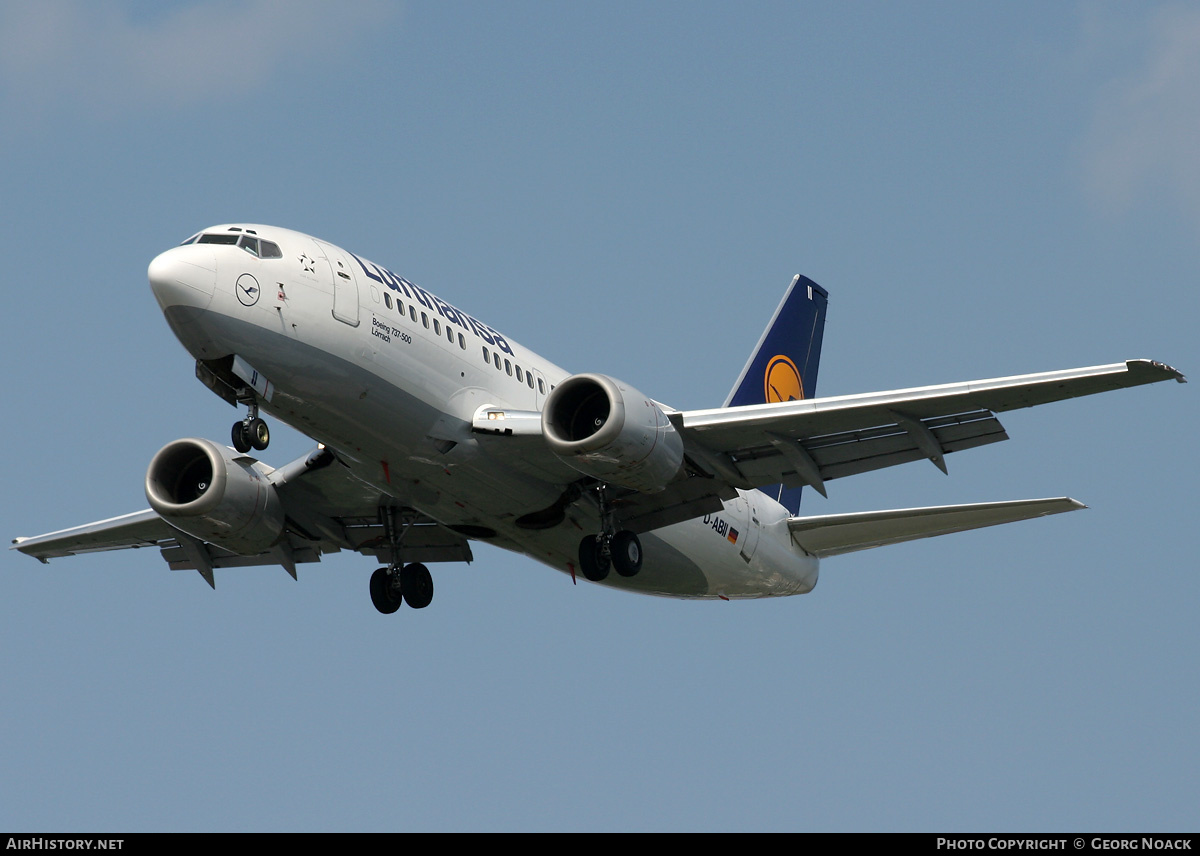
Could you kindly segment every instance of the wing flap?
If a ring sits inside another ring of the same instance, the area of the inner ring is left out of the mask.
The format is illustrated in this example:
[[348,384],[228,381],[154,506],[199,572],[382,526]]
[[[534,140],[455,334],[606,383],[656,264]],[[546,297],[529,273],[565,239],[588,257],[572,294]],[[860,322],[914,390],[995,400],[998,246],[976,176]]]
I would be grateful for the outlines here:
[[723,507],[722,498],[732,498],[737,494],[711,479],[689,478],[670,486],[665,490],[655,494],[632,493],[614,500],[614,510],[622,528],[641,533],[718,511]]
[[161,555],[172,570],[203,570],[200,566],[206,563],[211,568],[226,568],[282,565],[286,568],[290,565],[320,562],[323,552],[333,552],[337,550],[323,550],[318,546],[307,544],[297,545],[295,539],[289,539],[287,547],[274,549],[263,553],[247,556],[235,554],[208,543],[196,544],[203,552],[203,558],[199,558],[179,540],[161,544]]
[[[815,437],[798,441],[817,466],[823,480],[834,479],[908,462],[920,460],[929,456],[911,433],[898,425],[886,425],[869,429]],[[1004,429],[996,418],[986,411],[923,421],[935,439],[942,453],[949,453],[1001,441],[1008,438]],[[800,476],[773,444],[736,452],[736,464],[748,481],[757,486]]]
[[819,516],[789,518],[787,525],[794,541],[809,554],[822,558],[871,548],[1082,509],[1087,507],[1070,497],[1053,498],[914,508]]
[[[911,433],[897,425],[888,425],[868,431],[814,438],[804,444],[821,467],[826,479],[838,478],[928,457]],[[949,453],[1009,439],[999,420],[986,411],[974,413],[921,421],[935,438],[942,453]]]
[[[399,554],[395,560],[400,563],[419,562],[433,563],[440,562],[471,562],[473,558],[469,542],[464,536],[421,515],[414,515],[400,527],[401,534]],[[354,550],[365,555],[372,555],[385,564],[393,558],[385,528],[377,516],[345,519],[341,521]]]

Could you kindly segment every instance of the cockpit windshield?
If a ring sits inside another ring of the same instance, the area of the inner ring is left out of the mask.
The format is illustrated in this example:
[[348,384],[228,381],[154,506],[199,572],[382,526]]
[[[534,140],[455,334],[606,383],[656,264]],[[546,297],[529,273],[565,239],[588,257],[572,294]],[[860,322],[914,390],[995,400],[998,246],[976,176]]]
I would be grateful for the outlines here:
[[242,233],[239,228],[228,233],[197,233],[181,243],[181,246],[195,243],[206,244],[236,245],[254,256],[265,259],[283,258],[280,247],[276,243],[255,237],[252,233]]
[[265,259],[276,258],[282,258],[282,254],[277,244],[248,235],[242,235],[236,245],[255,255]]

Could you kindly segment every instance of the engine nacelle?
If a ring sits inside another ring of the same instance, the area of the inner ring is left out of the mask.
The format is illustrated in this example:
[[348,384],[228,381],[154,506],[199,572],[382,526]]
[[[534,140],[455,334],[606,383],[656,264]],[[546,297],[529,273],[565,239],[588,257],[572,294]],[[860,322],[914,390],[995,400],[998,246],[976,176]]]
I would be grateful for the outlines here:
[[285,517],[282,505],[273,485],[263,473],[244,460],[238,460],[233,451],[206,440],[192,438],[174,441],[163,447],[151,461],[145,479],[146,496],[153,509],[171,525],[190,535],[241,555],[253,555],[267,550],[279,541],[284,531]]
[[640,392],[615,379],[600,374],[577,374],[559,383],[547,398],[542,414],[542,432],[552,451],[573,468],[598,479],[644,492],[659,492],[678,474],[682,466],[684,451],[683,440],[660,407]]

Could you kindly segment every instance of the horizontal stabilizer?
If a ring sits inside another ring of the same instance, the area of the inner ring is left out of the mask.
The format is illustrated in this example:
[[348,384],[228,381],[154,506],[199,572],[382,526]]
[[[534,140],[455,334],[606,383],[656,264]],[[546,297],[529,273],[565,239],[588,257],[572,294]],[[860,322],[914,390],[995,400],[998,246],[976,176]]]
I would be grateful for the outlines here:
[[807,517],[795,517],[788,520],[788,527],[794,541],[809,554],[822,558],[881,546],[1087,508],[1070,497],[1053,498],[900,509]]

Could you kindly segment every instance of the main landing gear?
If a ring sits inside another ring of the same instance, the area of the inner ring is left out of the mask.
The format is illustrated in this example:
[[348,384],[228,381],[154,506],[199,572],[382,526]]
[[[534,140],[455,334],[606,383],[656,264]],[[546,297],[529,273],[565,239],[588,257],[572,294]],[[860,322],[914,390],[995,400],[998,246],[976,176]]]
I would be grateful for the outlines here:
[[399,558],[405,536],[415,521],[414,515],[392,507],[380,506],[379,517],[390,549],[391,565],[377,569],[371,576],[369,589],[372,603],[379,612],[389,614],[396,612],[403,602],[415,609],[428,607],[433,597],[433,583],[431,574],[424,564],[414,563],[401,566]]
[[251,397],[248,403],[248,412],[245,419],[233,424],[231,433],[232,445],[240,453],[245,454],[252,449],[260,451],[264,450],[268,447],[270,439],[270,432],[266,421],[258,416],[258,408],[257,401]]
[[380,613],[389,614],[396,612],[403,602],[418,610],[428,606],[433,598],[433,584],[431,574],[423,564],[413,563],[402,568],[390,567],[380,567],[370,577],[370,593],[373,604]]
[[580,566],[585,579],[598,582],[607,577],[611,568],[615,568],[620,576],[633,577],[640,571],[642,564],[642,554],[640,542],[635,533],[623,529],[615,534],[606,542],[604,534],[588,536],[581,541],[579,549]]
[[603,530],[600,534],[587,536],[581,542],[579,548],[579,561],[581,570],[585,578],[591,581],[599,582],[607,577],[611,568],[615,568],[618,574],[625,577],[633,577],[641,570],[643,558],[640,541],[634,532],[627,530],[616,530],[615,519],[606,497],[603,485],[597,489],[597,497]]

